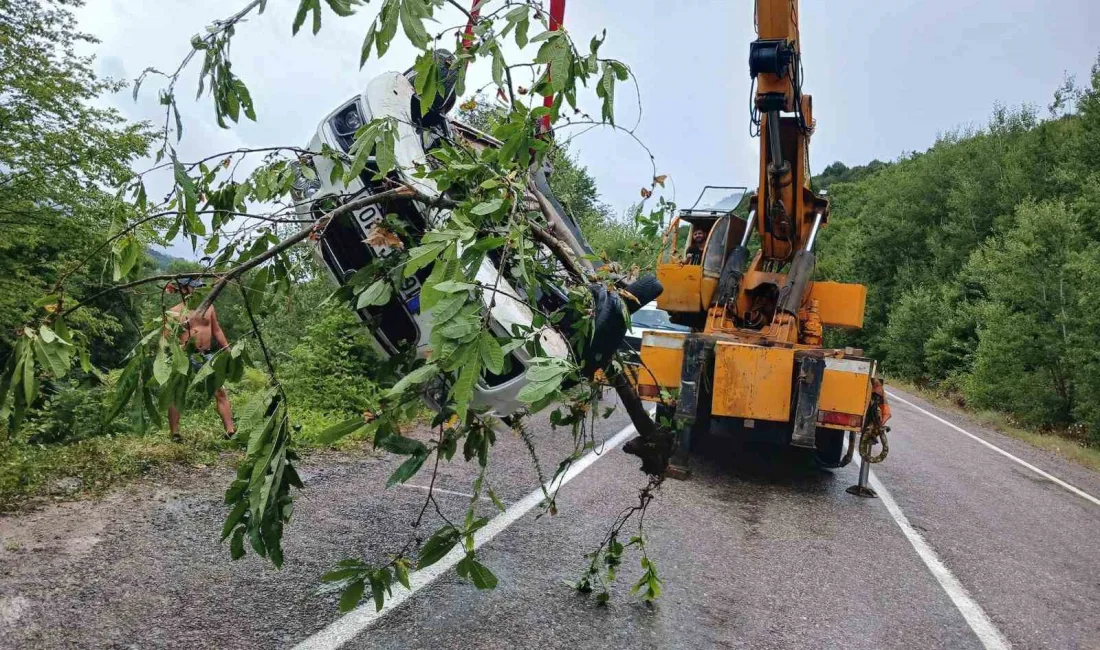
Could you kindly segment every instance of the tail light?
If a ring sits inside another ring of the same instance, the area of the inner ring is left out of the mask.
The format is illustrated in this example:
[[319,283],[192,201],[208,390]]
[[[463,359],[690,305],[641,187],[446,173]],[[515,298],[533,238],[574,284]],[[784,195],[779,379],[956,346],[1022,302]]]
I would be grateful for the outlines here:
[[862,425],[862,416],[858,415],[829,411],[818,411],[817,423],[835,425],[855,429],[859,429]]

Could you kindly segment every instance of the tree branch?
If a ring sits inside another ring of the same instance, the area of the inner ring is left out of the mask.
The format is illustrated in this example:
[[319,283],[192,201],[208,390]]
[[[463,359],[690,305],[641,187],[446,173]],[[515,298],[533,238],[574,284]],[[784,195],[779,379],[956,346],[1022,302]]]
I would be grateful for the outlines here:
[[304,229],[285,239],[272,248],[227,272],[215,283],[210,292],[198,307],[195,312],[203,316],[228,283],[239,276],[271,259],[316,233],[322,232],[332,220],[360,208],[387,200],[398,198],[412,198],[418,196],[417,192],[408,186],[402,186],[397,188],[350,201],[334,209],[317,220],[313,227]]
[[[533,227],[530,230],[533,237],[548,248],[562,263],[575,279],[583,283],[596,281],[591,272],[591,264],[577,258],[568,245],[552,233],[541,228]],[[550,229],[555,230],[561,228],[558,218],[548,200],[533,186],[528,189],[535,198]]]

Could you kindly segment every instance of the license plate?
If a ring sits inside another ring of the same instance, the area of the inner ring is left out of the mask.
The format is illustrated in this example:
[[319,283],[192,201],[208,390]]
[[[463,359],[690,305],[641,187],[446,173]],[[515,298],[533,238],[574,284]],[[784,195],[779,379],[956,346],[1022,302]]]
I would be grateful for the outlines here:
[[[375,225],[383,220],[385,215],[381,207],[377,204],[371,204],[354,213],[354,219],[364,240],[363,244],[368,246],[376,257],[383,260],[400,253],[397,248],[381,245],[368,244],[365,240]],[[404,303],[414,313],[419,313],[419,302],[417,298],[421,291],[421,284],[416,275],[403,279],[399,291]]]

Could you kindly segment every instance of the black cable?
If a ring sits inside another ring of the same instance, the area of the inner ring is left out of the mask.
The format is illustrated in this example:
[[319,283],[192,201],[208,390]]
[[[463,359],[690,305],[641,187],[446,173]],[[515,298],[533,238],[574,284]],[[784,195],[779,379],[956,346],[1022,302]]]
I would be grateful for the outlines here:
[[756,78],[752,76],[750,84],[749,102],[750,122],[749,133],[751,138],[760,137],[761,117],[759,112],[756,108],[755,99]]

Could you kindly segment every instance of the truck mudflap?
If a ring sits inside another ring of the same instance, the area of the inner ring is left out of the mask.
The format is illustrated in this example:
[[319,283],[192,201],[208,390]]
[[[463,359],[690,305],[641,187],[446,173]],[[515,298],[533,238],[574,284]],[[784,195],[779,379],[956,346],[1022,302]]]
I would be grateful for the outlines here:
[[709,422],[710,401],[705,384],[710,371],[708,343],[704,339],[689,335],[685,341],[680,384],[680,390],[676,404],[675,423],[679,432],[678,453],[685,457],[692,447],[692,434],[696,424]]
[[797,376],[797,389],[795,411],[791,442],[793,446],[811,449],[816,448],[816,431],[817,427],[819,399],[825,371],[826,363],[824,358],[806,356],[799,359],[799,368]]

